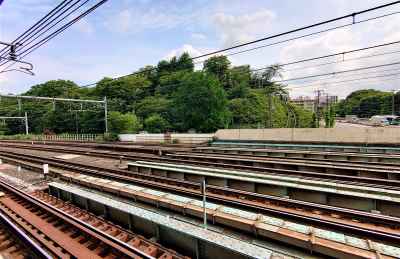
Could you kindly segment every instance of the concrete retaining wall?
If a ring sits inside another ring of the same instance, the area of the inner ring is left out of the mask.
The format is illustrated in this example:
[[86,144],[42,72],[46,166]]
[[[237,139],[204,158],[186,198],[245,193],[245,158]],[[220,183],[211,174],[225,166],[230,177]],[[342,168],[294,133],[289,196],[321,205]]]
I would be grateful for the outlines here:
[[400,145],[400,128],[351,128],[347,129],[333,128],[297,128],[295,129],[281,128],[279,129],[230,129],[218,130],[216,133],[216,138],[220,140],[233,140],[256,141],[281,142],[294,142],[299,143],[303,142],[308,143],[336,143],[369,144],[389,144]]

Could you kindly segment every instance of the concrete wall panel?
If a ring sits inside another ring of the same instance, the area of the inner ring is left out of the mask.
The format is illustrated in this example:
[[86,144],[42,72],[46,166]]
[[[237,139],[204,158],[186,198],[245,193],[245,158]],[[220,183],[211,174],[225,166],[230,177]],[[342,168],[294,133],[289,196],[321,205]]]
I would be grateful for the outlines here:
[[287,142],[316,142],[339,143],[357,143],[361,144],[365,143],[372,144],[400,144],[400,128],[346,128],[345,130],[338,128],[298,128],[294,129],[281,128],[277,129],[228,129],[218,130],[215,135],[220,140],[266,141]]

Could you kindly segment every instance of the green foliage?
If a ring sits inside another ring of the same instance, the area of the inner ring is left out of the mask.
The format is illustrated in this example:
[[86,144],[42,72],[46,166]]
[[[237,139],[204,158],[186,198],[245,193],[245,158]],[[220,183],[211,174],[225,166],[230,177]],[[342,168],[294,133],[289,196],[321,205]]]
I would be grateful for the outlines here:
[[144,121],[144,129],[149,132],[152,133],[162,133],[166,132],[169,127],[170,127],[168,121],[164,119],[164,118],[157,114],[154,114],[150,116]]
[[312,128],[316,126],[315,121],[315,114],[309,111],[295,105],[290,105],[291,110],[293,111],[295,115],[291,127],[302,128]]
[[184,77],[182,86],[177,91],[174,97],[174,101],[176,110],[176,114],[181,130],[185,131],[191,129],[202,132],[211,132],[226,126],[230,118],[227,106],[227,99],[225,93],[217,79],[212,75],[199,72],[194,72]]
[[265,97],[259,94],[253,93],[245,98],[236,98],[229,101],[229,109],[232,115],[232,126],[230,127],[237,128],[253,128],[258,126],[257,123],[263,123],[265,116],[265,112],[266,102]]
[[135,115],[131,113],[123,114],[119,112],[110,112],[108,117],[109,123],[109,128],[110,132],[115,133],[137,133],[141,128],[142,127],[140,123]]
[[377,90],[371,89],[366,89],[353,92],[344,100],[340,101],[335,107],[338,115],[343,117],[346,115],[356,115],[362,118],[367,118],[375,115],[392,114],[392,100],[393,94],[389,92],[385,92]]
[[326,108],[324,112],[325,128],[333,128],[335,124],[335,116],[336,118],[335,110],[333,106],[330,106]]
[[112,132],[110,133],[105,133],[102,138],[96,139],[97,142],[104,142],[102,141],[110,142],[114,142],[118,140],[118,134]]
[[213,56],[208,59],[204,62],[203,71],[211,75],[214,75],[224,87],[228,85],[227,80],[229,77],[229,71],[231,63],[226,56]]
[[32,86],[30,90],[25,94],[27,95],[38,96],[55,97],[78,98],[79,98],[80,94],[80,88],[74,82],[67,80],[52,80],[38,85]]
[[[312,115],[301,108],[293,107],[283,99],[287,94],[284,85],[273,83],[273,78],[280,77],[280,65],[275,65],[254,74],[249,65],[232,67],[227,56],[215,56],[208,59],[204,64],[203,70],[194,72],[194,63],[186,52],[183,55],[159,62],[157,66],[146,66],[140,69],[141,73],[137,73],[117,79],[104,78],[93,87],[79,87],[74,82],[66,80],[53,80],[34,86],[23,95],[58,97],[102,100],[107,96],[109,115],[109,127],[111,134],[105,138],[112,140],[117,133],[136,133],[142,128],[141,121],[148,132],[185,131],[193,129],[199,132],[211,132],[221,128],[229,128],[242,127],[253,128],[270,126],[277,127],[309,127],[312,123]],[[24,112],[28,112],[30,131],[39,135],[44,132],[53,133],[103,133],[105,127],[103,106],[99,104],[86,104],[59,102],[53,107],[52,101],[23,100],[21,109],[18,108],[16,99],[3,98],[0,107],[0,114],[6,116],[23,116]],[[17,120],[9,120],[6,125],[0,125],[0,134],[13,134],[24,133],[24,124]]]
[[170,107],[172,103],[173,102],[169,99],[161,96],[149,96],[140,101],[136,106],[136,114],[141,118],[146,118],[153,114],[158,114],[164,117],[164,118],[168,118],[170,113]]
[[319,126],[319,119],[316,114],[317,113],[313,113],[312,116],[312,121],[311,128],[319,128],[320,124]]

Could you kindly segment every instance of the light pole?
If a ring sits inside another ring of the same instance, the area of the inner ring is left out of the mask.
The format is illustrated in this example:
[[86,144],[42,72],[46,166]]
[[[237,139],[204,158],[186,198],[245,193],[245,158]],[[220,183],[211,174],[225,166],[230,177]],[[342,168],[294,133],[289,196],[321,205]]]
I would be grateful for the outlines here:
[[395,96],[398,90],[392,90],[392,94],[393,92],[392,97],[392,115],[395,116]]

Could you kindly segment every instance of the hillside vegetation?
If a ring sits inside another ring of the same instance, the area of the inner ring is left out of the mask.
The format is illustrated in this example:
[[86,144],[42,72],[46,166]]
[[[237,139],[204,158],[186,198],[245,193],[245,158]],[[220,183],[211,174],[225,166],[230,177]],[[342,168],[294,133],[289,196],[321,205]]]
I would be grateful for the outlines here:
[[[184,132],[191,130],[198,132],[212,132],[220,128],[294,127],[312,127],[312,113],[287,103],[287,93],[284,85],[271,83],[271,79],[279,75],[279,65],[254,73],[249,66],[232,66],[226,56],[215,56],[206,60],[202,69],[197,69],[186,52],[182,56],[160,61],[156,67],[148,66],[141,69],[142,73],[137,73],[118,79],[104,78],[93,87],[81,87],[69,80],[54,80],[33,86],[23,95],[91,99],[108,99],[110,130],[116,133],[128,133],[143,130],[150,132],[160,132],[171,131]],[[1,115],[14,116],[28,112],[31,131],[35,133],[49,132],[60,133],[101,133],[104,129],[104,113],[100,105],[87,104],[83,105],[57,102],[54,109],[52,102],[22,100],[22,110],[18,110],[17,99],[3,98],[0,107]],[[1,124],[1,131],[6,134],[13,134],[23,131],[23,125],[17,121],[8,121]]]

